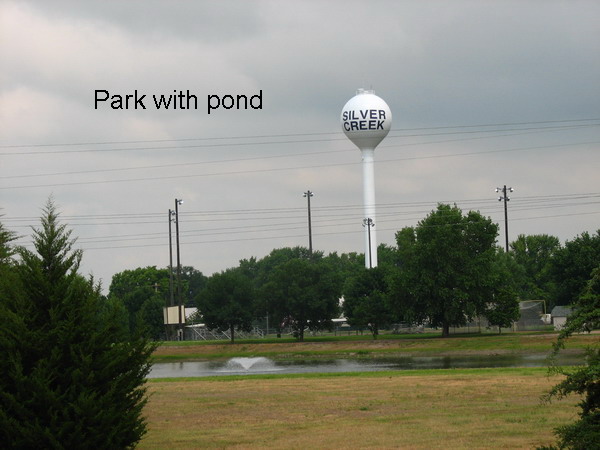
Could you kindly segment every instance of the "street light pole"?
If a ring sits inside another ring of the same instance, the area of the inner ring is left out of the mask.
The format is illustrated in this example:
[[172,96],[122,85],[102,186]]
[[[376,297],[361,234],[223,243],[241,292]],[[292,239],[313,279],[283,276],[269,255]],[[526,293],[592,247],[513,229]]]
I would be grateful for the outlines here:
[[179,229],[178,206],[182,204],[183,200],[179,199],[175,199],[175,215],[176,237],[177,263],[177,290],[178,308],[179,330],[178,329],[179,336],[179,340],[184,340],[183,324],[182,309],[181,286],[181,271],[180,252]]
[[170,306],[174,306],[174,296],[173,275],[173,262],[172,239],[172,223],[174,219],[173,217],[175,213],[173,210],[169,209],[168,215],[169,227],[169,270],[170,302]]
[[502,192],[502,196],[498,197],[498,201],[504,201],[504,205],[505,227],[505,238],[506,252],[510,251],[509,250],[508,224],[508,220],[507,203],[510,199],[507,194],[507,192],[512,192],[514,191],[512,187],[508,188],[505,184],[502,188],[496,188],[496,192]]
[[309,243],[309,252],[312,257],[313,248],[312,245],[312,237],[311,216],[311,205],[310,200],[314,193],[309,190],[306,192],[304,192],[303,196],[307,198],[308,204],[308,221]]
[[368,253],[369,268],[372,269],[372,265],[371,244],[371,227],[372,227],[376,226],[371,218],[365,218],[363,221],[363,227],[368,227]]

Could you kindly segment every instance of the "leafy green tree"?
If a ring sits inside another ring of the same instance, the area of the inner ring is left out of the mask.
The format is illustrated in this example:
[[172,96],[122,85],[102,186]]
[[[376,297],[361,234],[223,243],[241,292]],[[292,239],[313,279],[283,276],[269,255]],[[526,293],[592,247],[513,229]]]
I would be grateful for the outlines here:
[[518,298],[524,298],[529,296],[530,288],[530,281],[523,265],[517,262],[512,252],[506,252],[503,247],[496,247],[496,255],[494,263],[493,273],[499,274],[502,278],[503,284],[509,286],[516,294]]
[[[143,330],[155,339],[161,338],[164,331],[163,307],[171,304],[171,296],[169,268],[160,269],[155,266],[149,266],[120,272],[113,276],[109,290],[109,298],[119,300],[126,306],[129,316],[129,327],[132,333]],[[183,266],[181,272],[181,285],[182,303],[187,306],[195,306],[194,299],[205,285],[206,277],[199,271],[190,266]],[[174,270],[173,302],[177,303],[176,275]]]
[[[258,293],[255,305],[255,313],[257,317],[268,316],[270,326],[276,328],[278,336],[280,336],[284,326],[291,321],[287,301],[283,296],[273,295],[272,286],[267,285],[273,281],[273,274],[277,268],[293,260],[313,261],[317,264],[322,264],[326,271],[333,273],[341,280],[349,278],[364,268],[364,258],[355,253],[343,254],[339,255],[335,252],[325,256],[323,252],[315,251],[311,254],[307,248],[301,247],[275,249],[268,255],[260,259],[254,257],[240,261],[239,268],[243,273],[251,279]],[[383,252],[388,249],[384,247]]]
[[[547,235],[519,235],[516,240],[510,244],[511,249],[510,253],[514,259],[522,268],[524,277],[522,278],[519,295],[522,300],[536,300],[541,299],[549,301],[550,295],[550,282],[549,271],[551,262],[554,255],[561,248],[559,238]],[[514,276],[519,274],[512,273]]]
[[166,305],[170,296],[169,277],[169,273],[168,269],[159,269],[155,266],[147,266],[149,267],[138,268],[131,270],[126,270],[113,275],[111,283],[109,287],[109,296],[113,296],[122,299],[128,294],[137,289],[142,289],[146,288],[147,292],[156,292],[161,293]]
[[311,260],[296,258],[276,266],[262,290],[262,294],[267,298],[270,315],[277,321],[291,326],[294,333],[300,341],[304,341],[304,332],[306,328],[315,331],[331,327],[332,321],[339,313],[339,302],[342,284],[338,273],[324,260]]
[[130,333],[144,333],[155,339],[159,339],[164,332],[163,317],[163,307],[170,303],[169,274],[168,269],[158,269],[155,265],[131,270],[126,270],[113,275],[108,295],[109,299],[121,302],[127,310]]
[[239,269],[254,282],[256,287],[261,288],[267,282],[270,275],[276,267],[293,259],[313,259],[318,260],[323,258],[323,252],[315,251],[311,254],[307,248],[299,246],[294,247],[286,247],[272,250],[270,254],[258,260],[256,258],[244,259],[239,262]]
[[486,303],[484,314],[490,325],[498,327],[500,333],[502,328],[507,328],[520,318],[519,299],[517,292],[522,279],[525,279],[524,268],[517,263],[512,255],[497,246],[495,258],[493,262],[490,274],[494,288],[492,295],[492,299]]
[[399,319],[414,322],[428,321],[432,326],[442,326],[442,336],[448,336],[450,326],[462,326],[470,319],[484,312],[486,304],[493,297],[494,285],[491,269],[495,253],[494,243],[498,232],[498,226],[477,212],[471,211],[465,216],[457,206],[439,204],[437,209],[419,223],[416,228],[409,227],[397,232],[397,239],[400,269],[392,284],[392,300],[395,312],[399,315]]
[[586,231],[571,241],[567,241],[563,247],[555,252],[549,271],[552,282],[554,287],[552,300],[558,305],[568,305],[575,302],[585,287],[590,273],[597,265],[600,260],[600,229],[596,233],[591,235]]
[[[342,279],[346,280],[354,276],[358,273],[365,267],[364,260],[364,255],[353,252],[349,253],[343,253],[339,255],[335,252],[328,255],[324,258],[333,270],[337,272]],[[381,251],[382,246],[380,246],[378,251]]]
[[378,266],[386,267],[391,268],[398,267],[400,264],[399,256],[397,248],[384,244],[379,244],[378,249]]
[[498,331],[501,332],[501,328],[509,328],[513,323],[519,319],[520,313],[518,299],[515,292],[511,289],[507,287],[502,287],[496,291],[493,301],[488,304],[484,313],[490,325],[498,327]]
[[285,315],[285,305],[277,301],[272,297],[267,294],[263,294],[265,285],[269,280],[276,267],[293,259],[318,260],[323,259],[323,253],[318,251],[310,252],[307,248],[298,246],[291,248],[288,247],[271,250],[270,254],[258,260],[255,258],[241,260],[239,264],[239,270],[251,280],[258,294],[256,298],[254,311],[257,318],[262,318],[267,316],[271,327],[276,328],[278,337],[281,337],[283,322]]
[[205,286],[208,278],[200,271],[190,266],[183,266],[181,270],[182,290],[182,297],[184,304],[188,307],[196,307],[195,300],[197,296]]
[[196,300],[203,320],[207,327],[230,332],[231,344],[235,341],[235,330],[248,331],[252,330],[254,292],[254,288],[250,280],[239,269],[231,269],[226,271],[212,275],[208,280],[205,287]]
[[344,299],[343,308],[344,314],[349,324],[360,329],[368,328],[376,340],[380,329],[390,324],[392,314],[388,306],[388,286],[385,267],[379,266],[371,269],[367,269],[363,267],[359,273],[347,281],[344,290]]
[[[147,330],[147,327],[140,313],[144,304],[152,299],[154,295],[152,288],[145,286],[141,287],[138,287],[131,291],[124,294],[120,299],[128,312],[129,326],[130,333],[135,333],[143,330]],[[162,313],[161,311],[160,317],[162,317]]]
[[146,401],[144,382],[150,369],[149,358],[154,348],[143,338],[122,339],[116,317],[117,311],[106,304],[92,280],[87,280],[78,274],[82,252],[73,248],[71,232],[58,222],[58,215],[53,202],[49,199],[41,219],[41,228],[34,230],[34,251],[19,249],[21,261],[15,269],[20,292],[3,290],[0,299],[0,351],[3,355],[0,359],[0,441],[15,448],[64,448],[75,449],[132,447],[141,439],[147,428],[141,411]]
[[147,298],[140,307],[138,314],[138,325],[143,328],[138,332],[147,334],[151,339],[158,340],[164,336],[165,329],[163,307],[164,309],[164,303],[160,295],[154,294]]
[[[579,449],[583,450],[600,448],[600,347],[598,339],[586,351],[586,364],[573,369],[567,369],[555,366],[551,370],[567,377],[551,389],[545,400],[560,399],[571,394],[576,394],[582,397],[578,405],[581,409],[579,420],[571,424],[560,427],[555,430],[559,440],[559,448]],[[554,355],[564,348],[567,340],[574,333],[587,332],[600,327],[600,265],[594,271],[583,292],[579,297],[574,305],[574,311],[561,331],[554,347]]]

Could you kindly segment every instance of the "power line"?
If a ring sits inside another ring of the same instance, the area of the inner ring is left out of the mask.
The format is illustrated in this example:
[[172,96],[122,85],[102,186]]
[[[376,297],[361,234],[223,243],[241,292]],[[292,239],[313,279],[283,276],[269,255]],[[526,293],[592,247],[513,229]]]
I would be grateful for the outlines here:
[[[317,143],[339,141],[344,141],[347,139],[341,133],[337,132],[329,134],[339,135],[339,137],[324,139],[270,140],[246,142],[237,142],[202,144],[167,146],[155,146],[108,148],[93,148],[69,150],[59,150],[43,151],[39,150],[20,152],[1,152],[0,156],[14,156],[64,154],[82,153],[146,151],[153,150],[172,150],[179,149],[233,147],[259,145],[273,145],[307,143]],[[453,132],[429,133],[388,135],[388,139],[415,137],[425,137],[446,135],[467,134],[496,133],[514,131],[543,131],[564,130],[577,128],[596,127],[600,126],[600,124],[588,124],[540,127],[512,128],[485,130],[455,131]],[[216,140],[223,140],[228,138],[213,138]],[[283,135],[273,135],[273,137],[279,137]],[[315,134],[307,134],[304,136],[311,136]]]
[[[269,134],[233,136],[183,138],[169,139],[136,140],[122,141],[69,142],[57,143],[0,145],[0,148],[25,148],[48,147],[98,145],[136,144],[147,143],[179,142],[221,140],[230,139],[234,140],[243,139],[253,139],[314,136],[329,135],[340,135],[344,134],[340,132],[309,132],[305,133]],[[572,119],[540,121],[514,122],[461,125],[410,128],[391,130],[391,133],[414,131],[471,128],[498,127],[511,126],[537,125],[563,123],[570,123],[600,121],[600,118],[585,118],[583,119]]]
[[[60,187],[61,186],[91,185],[117,183],[149,181],[190,178],[195,178],[217,176],[272,172],[307,169],[315,169],[329,167],[336,167],[357,165],[362,163],[358,161],[359,162],[336,163],[286,167],[244,170],[184,175],[180,174],[163,176],[105,180],[88,181],[57,183],[52,183],[32,185],[10,186],[0,187],[0,190],[14,189]],[[498,153],[535,150],[597,144],[599,145],[600,141],[592,141],[588,142],[584,142],[513,148],[448,154],[410,157],[392,158],[378,160],[378,164],[382,163],[403,161],[459,157],[464,156],[477,156]]]
[[349,152],[350,149],[336,150],[309,152],[305,152],[289,154],[263,156],[228,159],[213,160],[209,161],[177,163],[142,166],[137,166],[121,168],[97,169],[93,169],[81,171],[76,171],[21,175],[14,175],[0,176],[0,179],[27,178],[50,176],[76,175],[83,174],[100,173],[137,170],[162,169],[172,167],[187,167],[197,165],[204,165],[226,163],[250,161],[271,159],[284,158],[299,156],[303,157],[324,154],[329,154],[345,152]]
[[[161,169],[172,167],[185,167],[197,165],[225,163],[238,162],[256,160],[295,157],[304,157],[319,154],[329,154],[347,152],[355,152],[357,149],[349,147],[341,150],[331,150],[325,151],[288,153],[280,155],[261,156],[253,157],[215,160],[196,162],[192,162],[165,164],[146,166],[121,167],[104,169],[94,169],[79,171],[59,172],[35,174],[25,174],[0,176],[0,179],[25,178],[29,178],[49,176],[58,176],[71,175],[114,172],[136,170]],[[450,139],[422,142],[414,142],[398,144],[388,144],[380,145],[379,148],[393,148],[458,142],[505,137],[516,136],[533,133],[530,131],[525,132],[482,136],[466,138]]]
[[[274,241],[278,239],[286,239],[305,238],[306,234],[301,234],[277,236],[253,237],[229,239],[213,239],[202,241],[194,241],[184,242],[185,245],[217,244],[222,243],[234,243],[246,241],[267,240]],[[106,250],[130,248],[161,247],[167,247],[167,243],[161,244],[149,244],[125,246],[91,247],[85,248],[85,251],[96,250]],[[561,217],[567,217],[577,215],[581,215],[600,214],[600,210],[591,212],[576,214],[559,214],[513,219],[514,220],[534,220]],[[346,234],[353,234],[364,233],[364,230],[357,230],[345,231],[335,230],[337,231],[324,233],[316,233],[317,236],[324,236]],[[397,228],[380,228],[380,231],[397,231]],[[441,225],[432,225],[435,226],[443,226]]]
[[[189,230],[181,235],[191,239],[196,236],[211,237],[223,235],[268,233],[303,229],[303,214],[288,216],[277,215],[267,218],[278,222],[269,224],[265,222],[265,217],[260,211],[267,211],[273,215],[278,209],[268,209],[240,210],[230,210],[232,217],[225,216],[215,221],[220,222],[243,221],[243,226],[220,227],[197,230]],[[315,228],[321,230],[333,227],[340,233],[346,233],[339,227],[356,227],[357,219],[361,215],[357,205],[334,205],[329,207],[320,207],[315,222]],[[431,208],[423,210],[423,206],[431,206],[437,202],[400,202],[380,205],[383,207],[396,209],[382,213],[378,223],[395,223],[394,228],[380,228],[382,232],[388,230],[398,231],[400,222],[417,222],[430,212]],[[586,194],[566,194],[524,197],[526,206],[512,210],[521,210],[532,211],[538,209],[562,207],[576,207],[584,205],[598,205],[600,201],[569,204],[570,200],[592,199],[600,197],[600,193],[590,193]],[[124,241],[141,241],[164,239],[164,233],[141,233],[132,234],[89,237],[78,240],[85,245]],[[486,199],[465,199],[452,201],[463,206],[467,204],[483,213],[483,211],[499,212],[498,206]],[[529,220],[541,218],[595,214],[598,212],[580,212],[567,214],[557,214],[549,216],[517,217],[512,220]],[[342,214],[324,214],[329,209],[340,210],[346,207],[348,211]],[[304,208],[282,208],[278,211],[286,214],[293,210],[300,212]],[[111,225],[139,225],[135,220],[129,222],[107,223]],[[188,216],[198,216],[215,213],[214,212],[189,212]],[[137,244],[132,247],[159,246],[163,244]],[[89,220],[98,216],[72,216]],[[545,201],[554,199],[563,203],[549,204]],[[296,236],[278,236],[270,234],[276,239]],[[242,213],[257,213],[255,216],[249,217]],[[536,207],[533,202],[536,198],[541,202]],[[287,217],[293,220],[290,222],[280,222]],[[98,221],[82,225],[99,225]],[[215,211],[224,216],[228,211]],[[83,224],[68,223],[69,226],[79,226]],[[144,213],[139,216],[147,216],[151,213]],[[134,219],[136,214],[129,214]],[[121,217],[119,213],[114,217]],[[322,232],[317,235],[327,234]],[[187,222],[191,222],[188,217]]]
[[[201,221],[217,221],[224,220],[215,216],[226,216],[226,220],[234,220],[229,216],[246,216],[254,214],[261,220],[265,219],[265,215],[278,215],[278,219],[282,218],[281,213],[295,213],[299,215],[290,217],[303,217],[306,208],[300,207],[281,207],[277,208],[258,208],[215,210],[189,211],[180,214],[187,222],[194,221],[192,217],[205,217]],[[135,213],[89,214],[75,215],[60,215],[60,219],[70,223],[80,220],[95,220],[149,219],[156,218],[156,221],[140,222],[121,222],[117,224],[136,223],[162,223],[162,217],[165,213],[155,212]],[[405,211],[406,208],[427,207],[441,203],[454,203],[472,208],[489,205],[497,205],[491,202],[489,198],[483,198],[430,200],[409,202],[377,203],[377,209],[400,208]],[[515,205],[525,204],[525,209],[532,209],[531,205],[536,203],[559,202],[570,202],[574,200],[600,199],[600,192],[587,192],[583,193],[554,194],[535,196],[521,196],[515,200]],[[312,206],[312,211],[319,213],[319,217],[337,217],[330,212],[354,210],[361,211],[362,204],[350,204],[331,204],[323,206]],[[25,221],[29,222],[39,220],[39,216],[18,216],[14,217],[3,216],[3,222]],[[247,220],[243,217],[235,220]],[[102,224],[112,224],[115,222],[108,222]],[[561,204],[555,203],[551,207]]]

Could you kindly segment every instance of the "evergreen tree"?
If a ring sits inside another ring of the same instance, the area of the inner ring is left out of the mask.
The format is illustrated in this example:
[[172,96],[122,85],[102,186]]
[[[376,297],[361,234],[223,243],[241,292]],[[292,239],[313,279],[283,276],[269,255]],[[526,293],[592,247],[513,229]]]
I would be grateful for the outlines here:
[[6,267],[12,263],[12,257],[14,253],[14,248],[9,244],[17,238],[14,233],[6,229],[0,221],[0,267]]
[[[571,424],[560,427],[556,430],[559,440],[559,448],[564,448],[586,450],[600,448],[600,346],[597,339],[586,351],[586,364],[573,369],[566,369],[558,367],[552,367],[553,371],[566,376],[564,380],[555,386],[546,397],[547,401],[555,397],[559,399],[571,394],[578,394],[582,400],[577,404],[581,407],[580,419]],[[559,336],[554,348],[554,355],[564,348],[566,340],[574,333],[590,331],[600,327],[600,265],[592,271],[592,276],[574,306],[574,312],[568,319]]]
[[34,229],[34,251],[19,249],[21,261],[14,269],[18,290],[2,288],[0,304],[0,318],[4,326],[0,329],[0,371],[0,442],[13,448],[78,449],[103,448],[131,448],[140,440],[147,428],[141,411],[146,401],[144,382],[150,368],[149,357],[154,349],[144,338],[123,338],[121,312],[105,303],[92,279],[86,280],[77,273],[83,252],[74,249],[70,231],[58,222],[58,212],[50,199],[43,212],[40,229]]

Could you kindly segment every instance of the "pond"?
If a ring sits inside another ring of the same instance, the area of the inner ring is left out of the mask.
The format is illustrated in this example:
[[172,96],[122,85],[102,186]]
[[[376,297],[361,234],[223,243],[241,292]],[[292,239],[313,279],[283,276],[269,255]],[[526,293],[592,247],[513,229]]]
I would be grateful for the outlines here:
[[[276,361],[263,357],[250,358],[246,357],[233,358],[226,361],[155,363],[152,368],[148,378],[193,377],[239,375],[279,373],[280,374],[309,373],[336,373],[343,372],[433,369],[468,368],[532,367],[544,367],[548,365],[547,354],[531,354],[529,355],[506,355],[436,356],[428,357],[424,356],[370,359],[343,359]],[[557,362],[562,365],[573,365],[582,363],[582,357],[575,355],[561,355]]]

